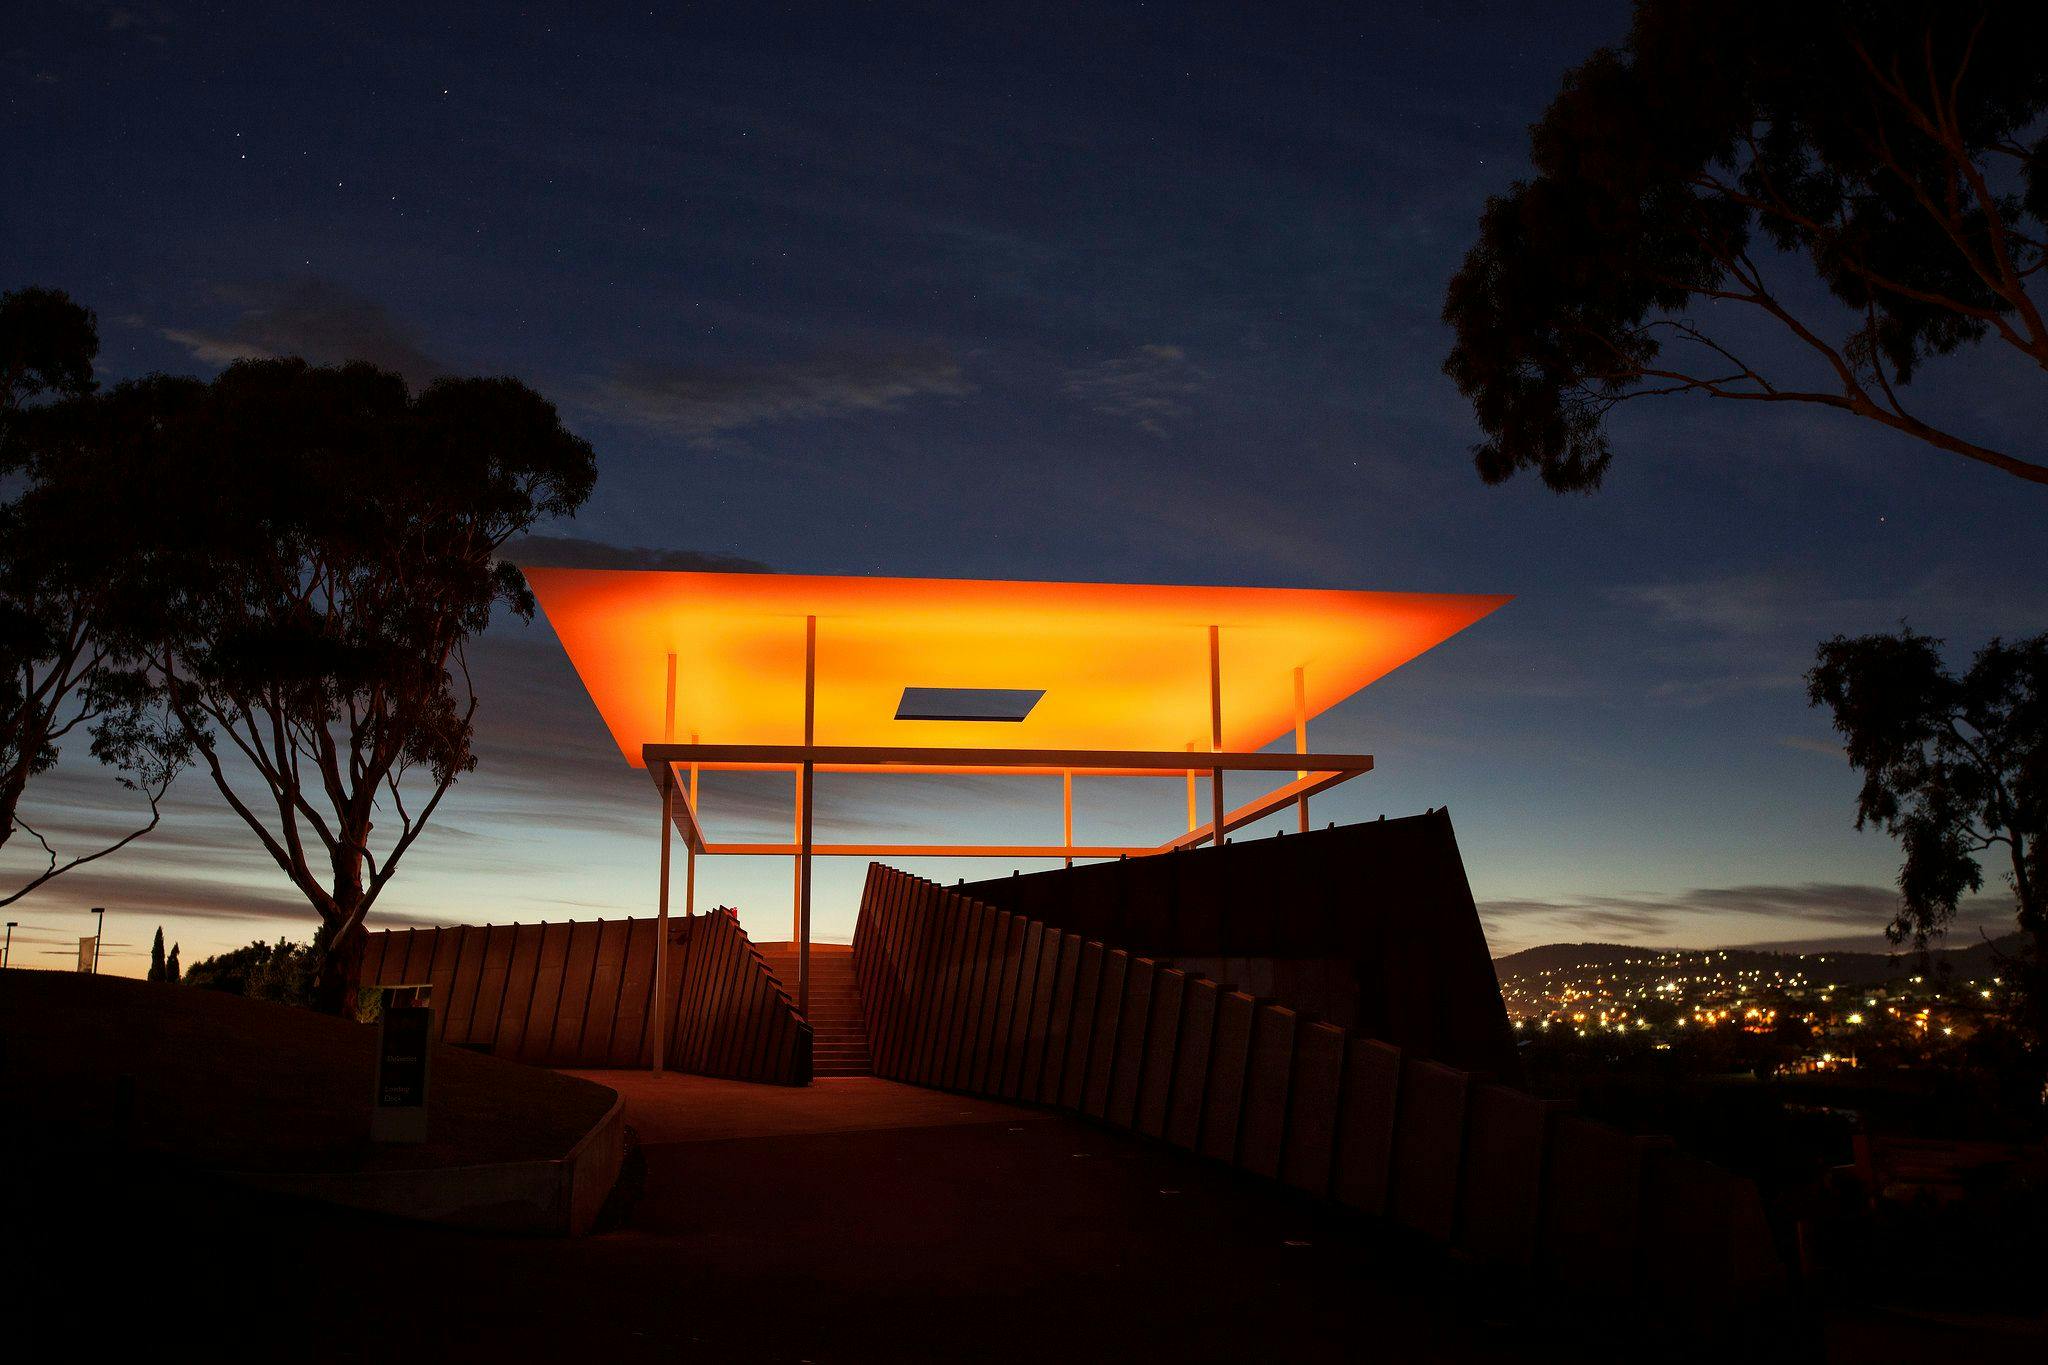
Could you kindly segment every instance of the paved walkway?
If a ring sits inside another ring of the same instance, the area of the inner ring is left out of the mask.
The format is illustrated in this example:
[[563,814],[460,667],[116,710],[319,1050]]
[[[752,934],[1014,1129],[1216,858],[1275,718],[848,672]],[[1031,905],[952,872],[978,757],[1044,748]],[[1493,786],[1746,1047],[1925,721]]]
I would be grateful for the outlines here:
[[687,1076],[593,1075],[622,1091],[645,1167],[627,1225],[589,1250],[670,1266],[678,1289],[702,1306],[687,1329],[713,1351],[791,1360],[998,1360],[1347,1361],[1359,1359],[1524,1358],[1526,1343],[1473,1307],[1474,1277],[1418,1242],[1333,1207],[1174,1150],[1054,1114],[861,1077],[784,1089]]
[[967,1124],[1049,1121],[1045,1113],[869,1077],[826,1078],[805,1087],[772,1086],[676,1073],[595,1071],[571,1073],[613,1088],[626,1099],[628,1120],[643,1145]]

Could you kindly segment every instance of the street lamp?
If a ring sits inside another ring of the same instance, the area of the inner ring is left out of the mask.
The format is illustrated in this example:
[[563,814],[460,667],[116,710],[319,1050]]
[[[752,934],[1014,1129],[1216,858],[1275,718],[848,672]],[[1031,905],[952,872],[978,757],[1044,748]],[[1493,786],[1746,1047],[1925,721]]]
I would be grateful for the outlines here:
[[17,926],[18,922],[8,920],[5,924],[6,931],[4,945],[0,945],[0,969],[5,969],[11,960],[11,933],[13,928]]
[[90,912],[98,917],[93,949],[93,962],[91,974],[97,975],[104,934],[104,907],[93,907]]

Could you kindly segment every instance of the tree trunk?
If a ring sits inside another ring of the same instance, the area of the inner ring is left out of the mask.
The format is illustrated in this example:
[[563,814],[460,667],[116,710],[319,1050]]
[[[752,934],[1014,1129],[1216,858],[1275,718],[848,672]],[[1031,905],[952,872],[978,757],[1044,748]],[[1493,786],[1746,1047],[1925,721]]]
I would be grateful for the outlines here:
[[2036,1048],[2048,1054],[2048,906],[2042,903],[2048,896],[2048,887],[2042,887],[2040,877],[2030,875],[2028,851],[2024,840],[2016,834],[2011,843],[2012,881],[2019,904],[2018,923],[2031,942],[2031,961],[2024,964],[2020,973],[2025,1025]]
[[360,922],[351,917],[340,922],[352,926],[335,935],[324,931],[315,939],[319,957],[314,988],[314,1007],[321,1012],[345,1017],[353,1014],[358,973],[366,934]]
[[370,829],[366,821],[358,827],[344,822],[340,831],[342,837],[331,853],[331,895],[335,911],[314,941],[319,957],[314,993],[314,1008],[326,1014],[347,1015],[353,1013],[357,977],[365,941],[362,849],[366,848]]

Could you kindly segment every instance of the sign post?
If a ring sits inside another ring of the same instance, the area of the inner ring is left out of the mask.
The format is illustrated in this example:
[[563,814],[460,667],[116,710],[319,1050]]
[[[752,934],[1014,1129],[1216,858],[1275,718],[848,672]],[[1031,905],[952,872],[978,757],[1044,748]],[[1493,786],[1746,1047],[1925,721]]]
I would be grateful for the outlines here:
[[432,1029],[431,985],[418,984],[383,987],[379,1023],[376,1084],[371,1117],[371,1140],[377,1142],[421,1143],[427,1139],[427,1100]]
[[98,935],[92,936],[81,936],[78,941],[77,971],[83,973],[91,973],[95,971],[98,946]]

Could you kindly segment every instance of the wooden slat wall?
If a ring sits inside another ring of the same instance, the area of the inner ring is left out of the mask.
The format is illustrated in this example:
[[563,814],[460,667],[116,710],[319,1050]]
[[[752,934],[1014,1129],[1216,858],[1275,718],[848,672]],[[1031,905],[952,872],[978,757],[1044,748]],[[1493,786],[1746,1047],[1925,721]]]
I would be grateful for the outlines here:
[[729,909],[706,915],[672,921],[667,991],[657,991],[654,970],[659,923],[651,919],[379,931],[368,935],[357,980],[364,986],[433,983],[437,1037],[536,1065],[595,1068],[645,1066],[649,1063],[655,1010],[666,1011],[671,1069],[770,1083],[807,1084],[811,1067],[811,1032]]
[[1687,1244],[1715,1249],[1708,1266],[1688,1261],[1685,1291],[1692,1295],[1760,1290],[1783,1275],[1753,1183],[1676,1152],[1666,1140],[1627,1135],[1469,1073],[1333,1027],[1164,964],[984,903],[958,891],[876,864],[870,866],[852,950],[876,1075],[920,1085],[1052,1105],[1156,1138],[1376,1215],[1387,1215],[1482,1260],[1544,1266],[1568,1281],[1617,1289],[1672,1289],[1671,1278],[1654,1279],[1673,1226],[1688,1226]]

